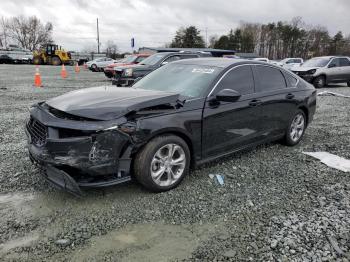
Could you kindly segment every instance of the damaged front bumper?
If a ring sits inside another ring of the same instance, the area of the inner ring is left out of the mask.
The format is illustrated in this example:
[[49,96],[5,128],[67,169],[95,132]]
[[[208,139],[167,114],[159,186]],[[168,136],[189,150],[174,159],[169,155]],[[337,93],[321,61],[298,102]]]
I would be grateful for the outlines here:
[[112,81],[112,84],[117,86],[120,87],[128,87],[133,85],[135,81],[135,79],[134,78],[130,78],[122,77],[115,76]]
[[[79,130],[66,129],[72,120],[58,119],[38,107],[31,111],[31,118],[26,125],[27,145],[30,158],[32,162],[39,166],[46,180],[58,187],[76,195],[82,195],[81,187],[102,187],[109,186],[125,182],[131,180],[130,175],[132,142],[129,136],[117,130],[97,131],[84,132]],[[94,130],[95,126],[90,127],[87,122],[78,123],[74,126]],[[75,136],[69,137],[69,130]]]

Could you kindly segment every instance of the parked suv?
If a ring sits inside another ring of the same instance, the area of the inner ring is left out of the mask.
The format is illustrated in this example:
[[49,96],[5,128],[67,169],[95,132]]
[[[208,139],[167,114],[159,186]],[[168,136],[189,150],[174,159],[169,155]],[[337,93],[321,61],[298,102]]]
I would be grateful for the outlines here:
[[115,71],[114,69],[115,67],[131,65],[136,64],[138,64],[151,55],[149,54],[133,54],[135,55],[131,55],[121,60],[109,65],[108,66],[104,68],[104,72],[106,76],[106,77],[111,78],[115,75]]
[[147,58],[137,65],[114,67],[115,75],[112,83],[118,86],[130,86],[134,83],[136,79],[141,78],[158,68],[162,66],[171,62],[180,60],[194,58],[205,57],[212,56],[209,54],[200,52],[196,53],[182,52],[163,52],[161,53],[157,53]]
[[299,67],[294,67],[291,69],[294,73],[298,75],[307,81],[311,83],[317,88],[321,88],[330,83],[346,83],[350,88],[350,61],[349,57],[331,56],[326,56],[324,57],[316,57],[311,59],[307,61]]

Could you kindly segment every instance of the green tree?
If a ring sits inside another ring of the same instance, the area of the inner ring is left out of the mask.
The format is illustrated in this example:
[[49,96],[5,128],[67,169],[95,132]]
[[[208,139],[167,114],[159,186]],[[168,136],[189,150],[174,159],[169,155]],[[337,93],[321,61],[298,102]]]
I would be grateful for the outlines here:
[[344,48],[345,43],[344,38],[344,37],[341,31],[339,31],[333,38],[331,42],[330,54],[333,55],[340,55],[342,52]]
[[221,36],[216,42],[215,41],[214,48],[219,49],[229,49],[230,44],[229,37],[225,35]]
[[186,28],[181,28],[177,31],[175,36],[170,45],[170,47],[183,48],[203,48],[205,47],[205,43],[202,36],[200,35],[200,31],[194,26],[190,26]]

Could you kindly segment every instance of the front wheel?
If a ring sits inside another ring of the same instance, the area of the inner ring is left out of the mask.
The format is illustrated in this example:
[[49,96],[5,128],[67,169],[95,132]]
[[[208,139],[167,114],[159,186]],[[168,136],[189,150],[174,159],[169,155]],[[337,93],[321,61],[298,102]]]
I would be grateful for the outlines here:
[[315,78],[313,82],[313,85],[317,88],[323,88],[326,84],[326,80],[324,76],[319,76]]
[[96,64],[92,64],[91,67],[92,71],[97,72],[97,68],[98,69]]
[[289,146],[293,146],[299,143],[303,136],[306,128],[307,122],[305,114],[302,110],[298,110],[294,115],[290,121],[287,128],[285,136],[285,144]]
[[149,190],[156,192],[161,192],[170,190],[178,186],[189,171],[190,159],[190,151],[185,141],[178,136],[170,135],[164,135],[152,139],[137,155],[134,162],[134,174],[137,180],[145,187]]

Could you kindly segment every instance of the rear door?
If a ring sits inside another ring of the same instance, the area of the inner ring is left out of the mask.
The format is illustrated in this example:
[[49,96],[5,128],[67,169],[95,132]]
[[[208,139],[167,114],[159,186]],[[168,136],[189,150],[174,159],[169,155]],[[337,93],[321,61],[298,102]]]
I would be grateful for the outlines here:
[[327,82],[337,82],[342,81],[342,70],[340,66],[340,59],[338,58],[333,58],[328,65],[328,68],[326,69],[327,77]]
[[[261,130],[259,130],[260,112],[259,105],[254,102],[258,99],[254,91],[254,81],[251,66],[247,65],[242,65],[229,70],[217,84],[208,97],[203,112],[203,131],[202,146],[203,158],[209,158],[228,153],[245,145],[253,143],[257,141]],[[221,89],[232,89],[240,92],[241,96],[239,100],[235,102],[228,102],[208,101],[216,96]]]
[[[264,137],[277,136],[282,134],[285,130],[291,118],[296,111],[297,101],[296,102],[297,80],[292,75],[277,68],[266,65],[254,65],[254,76],[257,95],[259,96],[261,120],[261,130],[263,130],[262,136]],[[286,76],[292,78],[286,80]]]
[[341,75],[341,79],[346,82],[350,81],[350,60],[347,58],[340,58]]

